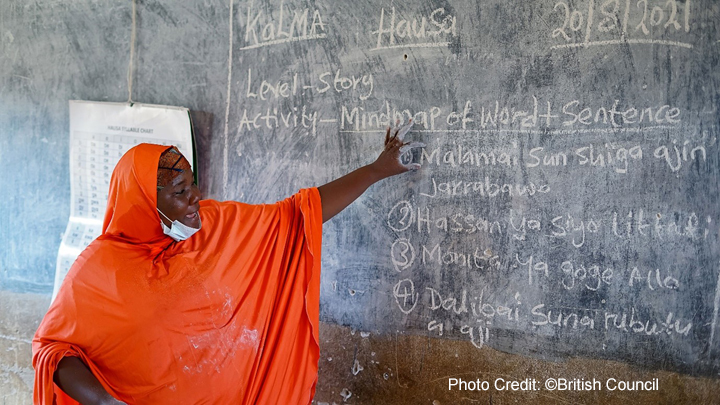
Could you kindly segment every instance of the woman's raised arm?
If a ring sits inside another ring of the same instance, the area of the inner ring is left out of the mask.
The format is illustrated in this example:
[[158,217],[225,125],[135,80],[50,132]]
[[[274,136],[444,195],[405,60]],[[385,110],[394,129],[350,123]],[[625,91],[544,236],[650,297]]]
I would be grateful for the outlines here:
[[325,222],[340,212],[366,191],[369,186],[382,179],[412,170],[416,170],[421,166],[416,163],[406,165],[401,162],[400,157],[406,150],[416,147],[424,147],[425,145],[419,142],[403,143],[404,136],[412,126],[411,122],[402,128],[387,129],[385,141],[385,148],[376,161],[322,186],[318,187],[322,204],[322,217]]

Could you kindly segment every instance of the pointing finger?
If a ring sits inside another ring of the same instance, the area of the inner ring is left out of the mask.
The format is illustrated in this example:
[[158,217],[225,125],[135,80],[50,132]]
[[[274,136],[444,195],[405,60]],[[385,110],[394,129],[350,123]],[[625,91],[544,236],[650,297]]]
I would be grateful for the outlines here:
[[398,129],[396,136],[402,141],[407,133],[409,132],[413,125],[413,123],[411,119],[410,122],[406,125]]
[[413,148],[423,147],[427,146],[424,143],[420,142],[409,142],[400,147],[400,153],[404,153],[409,150]]
[[398,135],[398,133],[400,129],[398,126],[399,126],[400,120],[396,120],[395,127],[394,125],[393,132],[394,132],[391,138],[391,141],[396,139]]

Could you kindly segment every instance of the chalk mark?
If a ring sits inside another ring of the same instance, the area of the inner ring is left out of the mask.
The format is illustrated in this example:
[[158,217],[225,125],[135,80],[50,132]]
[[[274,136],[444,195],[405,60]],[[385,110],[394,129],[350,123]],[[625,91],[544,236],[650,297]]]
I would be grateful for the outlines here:
[[628,44],[644,44],[659,45],[676,46],[690,49],[694,48],[692,44],[676,41],[646,39],[628,39],[626,40],[616,40],[596,41],[556,45],[552,46],[551,49],[575,48],[582,47]]
[[325,34],[318,34],[314,35],[309,35],[298,37],[286,38],[269,41],[257,43],[257,44],[246,46],[238,49],[243,50],[255,49],[267,46],[301,41],[308,40],[319,39],[323,39],[328,36]]
[[450,42],[442,42],[440,43],[427,43],[405,44],[401,44],[389,46],[379,47],[373,48],[369,51],[385,50],[387,49],[408,48],[425,48],[444,47],[448,47]]
[[[660,126],[653,126],[633,128],[602,128],[586,129],[564,130],[533,130],[511,129],[474,129],[442,130],[438,129],[432,130],[412,130],[409,132],[418,133],[494,133],[498,132],[505,133],[528,134],[568,135],[580,133],[606,133],[625,132],[634,133],[653,130],[672,129],[677,128],[673,126],[658,125]],[[340,133],[385,133],[386,129],[379,128],[372,130],[341,130]]]
[[[228,140],[229,120],[230,110],[231,92],[232,78],[233,46],[233,6],[234,0],[230,0],[229,25],[229,44],[228,67],[227,93],[226,100],[225,123],[223,139],[224,137],[223,162],[223,196],[227,199],[228,175]],[[252,7],[252,3],[251,1],[250,7]]]
[[130,51],[130,55],[128,65],[127,75],[128,89],[128,98],[127,102],[132,106],[132,93],[133,81],[134,63],[133,63],[135,51],[136,35],[136,0],[133,0],[131,9],[132,13],[131,18],[132,24],[131,28]]
[[720,311],[720,270],[718,276],[716,287],[716,292],[714,300],[713,318],[711,324],[711,332],[709,340],[709,345],[710,351],[712,351],[715,331],[716,329],[719,311]]
[[5,335],[0,334],[0,339],[3,339],[13,341],[21,342],[30,344],[33,342],[29,339],[25,339],[11,336]]
[[399,376],[400,372],[398,362],[398,335],[396,332],[395,337],[395,365],[396,367],[395,371],[396,381],[399,387],[404,388],[408,388],[408,383],[405,383],[404,385],[400,383]]
[[223,62],[213,62],[193,61],[174,61],[170,60],[172,61],[163,61],[163,63],[175,64],[186,65],[192,65],[205,66],[209,64],[218,64]]

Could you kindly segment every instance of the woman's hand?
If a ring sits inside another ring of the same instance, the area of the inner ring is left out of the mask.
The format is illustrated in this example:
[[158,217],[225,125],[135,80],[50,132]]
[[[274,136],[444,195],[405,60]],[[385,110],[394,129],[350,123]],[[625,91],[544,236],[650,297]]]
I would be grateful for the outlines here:
[[318,188],[321,198],[323,222],[327,221],[346,207],[362,194],[369,186],[382,179],[411,170],[416,170],[421,166],[417,163],[403,164],[401,158],[403,153],[414,147],[424,147],[425,145],[419,142],[403,143],[404,136],[412,126],[412,122],[402,128],[388,129],[386,133],[385,146],[383,151],[374,163],[360,168],[344,176]]
[[409,132],[413,125],[412,119],[407,125],[393,128],[389,127],[387,128],[383,151],[373,164],[369,165],[377,173],[380,179],[389,177],[412,170],[416,170],[420,168],[420,163],[415,163],[403,164],[401,158],[403,154],[413,148],[426,146],[420,142],[413,142],[403,143],[405,135]]

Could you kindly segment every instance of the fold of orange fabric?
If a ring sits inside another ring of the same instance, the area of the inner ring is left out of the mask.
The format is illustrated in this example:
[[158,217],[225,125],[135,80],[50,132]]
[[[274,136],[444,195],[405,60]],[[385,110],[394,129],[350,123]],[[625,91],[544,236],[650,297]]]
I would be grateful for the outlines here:
[[200,202],[201,230],[184,242],[175,242],[163,234],[156,208],[156,173],[159,156],[167,146],[142,144],[124,154],[113,173],[102,235],[88,246],[76,260],[33,339],[33,365],[35,369],[34,403],[38,404],[73,403],[52,381],[58,362],[65,356],[80,357],[111,395],[130,404],[183,404],[206,403],[249,404],[309,404],[314,394],[319,359],[318,332],[322,211],[318,189],[305,189],[276,204],[254,205],[206,200]]

